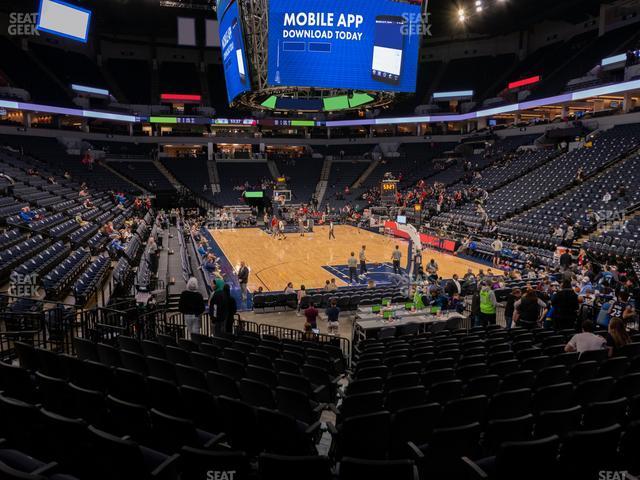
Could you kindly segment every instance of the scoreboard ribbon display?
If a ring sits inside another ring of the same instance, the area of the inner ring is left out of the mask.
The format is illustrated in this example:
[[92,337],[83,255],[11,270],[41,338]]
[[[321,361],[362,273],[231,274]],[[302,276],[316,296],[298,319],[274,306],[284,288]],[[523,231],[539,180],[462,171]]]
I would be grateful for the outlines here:
[[381,199],[383,203],[394,203],[396,199],[397,183],[399,183],[395,180],[387,180],[381,182]]
[[269,0],[269,35],[268,84],[275,86],[337,88],[380,91],[415,92],[422,17],[420,5],[387,0]]

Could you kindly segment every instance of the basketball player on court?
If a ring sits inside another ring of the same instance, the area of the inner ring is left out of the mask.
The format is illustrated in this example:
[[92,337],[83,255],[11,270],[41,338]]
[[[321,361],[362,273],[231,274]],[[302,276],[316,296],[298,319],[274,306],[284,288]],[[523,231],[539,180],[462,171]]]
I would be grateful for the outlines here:
[[298,220],[299,230],[301,238],[302,237],[304,237],[305,229],[305,223],[303,215],[299,215]]
[[365,254],[366,246],[362,244],[362,247],[359,253],[360,269],[360,274],[363,275],[367,274],[366,257],[366,252]]
[[348,263],[349,277],[349,283],[353,283],[354,279],[357,279],[357,260],[354,252],[350,252],[352,253],[348,259],[347,265]]
[[329,239],[335,239],[334,226],[334,224],[332,220],[329,223]]
[[393,264],[393,270],[394,274],[399,274],[401,273],[400,264],[402,253],[399,249],[399,245],[395,245],[395,250],[392,251],[391,259]]
[[279,239],[287,239],[286,234],[285,236],[284,229],[285,227],[284,222],[281,218],[278,223],[278,227]]

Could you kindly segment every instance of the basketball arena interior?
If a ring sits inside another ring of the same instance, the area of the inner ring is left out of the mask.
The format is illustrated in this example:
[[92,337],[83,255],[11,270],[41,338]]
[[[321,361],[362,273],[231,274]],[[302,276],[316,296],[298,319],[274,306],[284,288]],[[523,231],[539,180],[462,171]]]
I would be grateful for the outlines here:
[[0,3],[0,480],[634,480],[640,471],[640,0],[5,0]]

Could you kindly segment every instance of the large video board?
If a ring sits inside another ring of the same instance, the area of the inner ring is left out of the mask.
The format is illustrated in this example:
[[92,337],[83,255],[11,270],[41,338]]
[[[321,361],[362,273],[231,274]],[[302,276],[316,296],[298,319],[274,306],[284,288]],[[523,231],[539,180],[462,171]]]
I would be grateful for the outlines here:
[[227,89],[229,104],[239,95],[244,92],[250,90],[251,86],[242,30],[242,25],[236,0],[218,0],[217,10],[218,14],[220,38],[223,65]]
[[269,0],[269,25],[268,84],[274,86],[334,88],[380,91],[415,92],[421,27],[421,5],[387,0]]

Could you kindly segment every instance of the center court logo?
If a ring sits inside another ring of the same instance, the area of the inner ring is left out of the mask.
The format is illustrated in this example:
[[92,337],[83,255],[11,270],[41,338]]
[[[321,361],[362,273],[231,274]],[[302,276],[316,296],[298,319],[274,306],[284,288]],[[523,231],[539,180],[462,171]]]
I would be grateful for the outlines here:
[[28,13],[20,12],[11,12],[9,15],[9,22],[7,30],[8,35],[13,36],[39,36],[39,32],[37,29],[37,20],[38,14],[35,12]]

